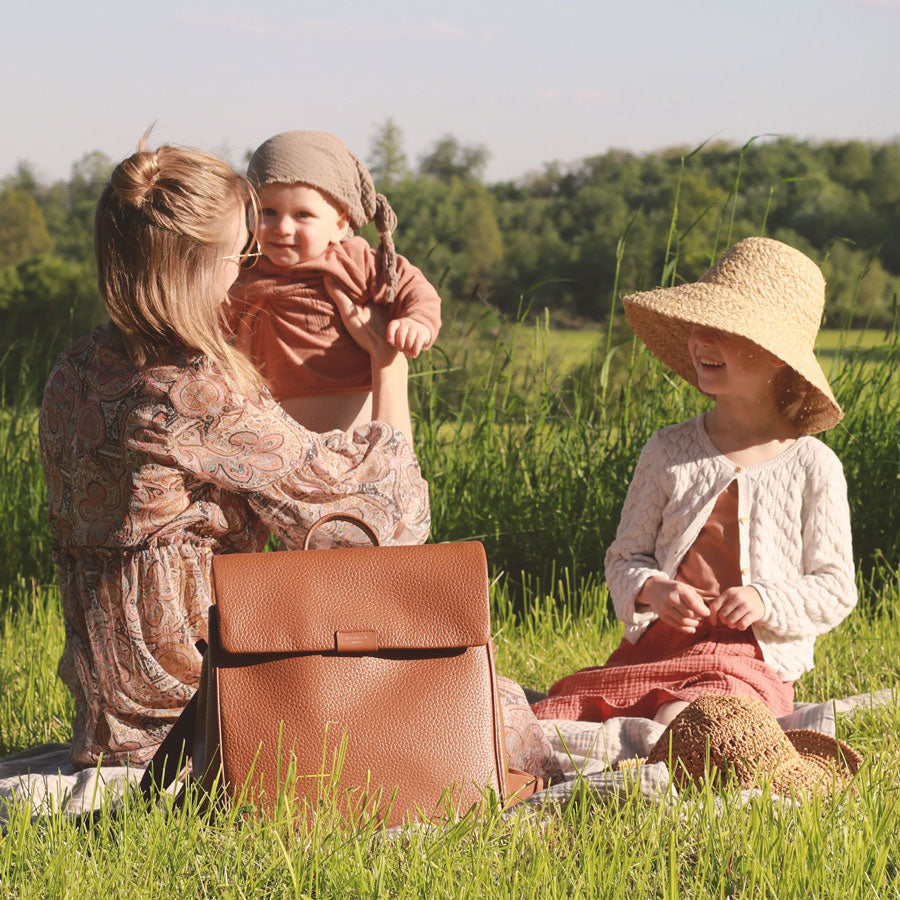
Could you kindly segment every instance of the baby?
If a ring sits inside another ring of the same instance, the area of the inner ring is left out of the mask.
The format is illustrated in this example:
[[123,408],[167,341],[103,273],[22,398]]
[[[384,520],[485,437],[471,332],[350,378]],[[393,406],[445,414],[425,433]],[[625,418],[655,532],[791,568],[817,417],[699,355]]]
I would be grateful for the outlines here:
[[[277,401],[296,420],[312,431],[349,430],[372,419],[371,371],[369,355],[348,335],[331,297],[340,290],[357,303],[391,304],[387,340],[411,358],[433,345],[440,327],[440,297],[421,271],[396,253],[391,234],[397,220],[386,198],[375,191],[371,175],[338,137],[322,132],[296,131],[279,134],[263,143],[250,158],[247,175],[260,195],[261,215],[256,233],[260,253],[257,267],[245,272],[232,290],[229,316],[238,344],[260,369]],[[381,238],[378,251],[352,232],[372,221]]]

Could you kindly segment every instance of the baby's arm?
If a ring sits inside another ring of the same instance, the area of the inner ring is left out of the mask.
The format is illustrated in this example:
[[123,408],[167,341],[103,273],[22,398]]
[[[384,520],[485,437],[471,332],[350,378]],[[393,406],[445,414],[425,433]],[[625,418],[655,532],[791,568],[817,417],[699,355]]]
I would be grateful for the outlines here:
[[776,635],[790,637],[822,634],[832,629],[849,614],[857,602],[850,518],[846,484],[841,463],[832,451],[821,444],[821,450],[809,472],[804,492],[802,534],[802,570],[792,577],[773,581],[754,581],[753,585],[761,596],[765,609],[759,624]]
[[706,606],[699,594],[693,587],[673,580],[661,569],[655,555],[656,539],[663,520],[663,511],[670,495],[670,475],[666,472],[658,435],[653,435],[642,451],[624,503],[616,538],[606,552],[605,573],[617,617],[627,625],[643,625],[660,618],[679,629],[692,632],[707,613]]
[[388,339],[394,347],[409,356],[414,357],[434,344],[441,326],[440,298],[436,290],[419,269],[402,256],[398,256],[397,263],[398,284],[392,311],[392,319],[387,332]]

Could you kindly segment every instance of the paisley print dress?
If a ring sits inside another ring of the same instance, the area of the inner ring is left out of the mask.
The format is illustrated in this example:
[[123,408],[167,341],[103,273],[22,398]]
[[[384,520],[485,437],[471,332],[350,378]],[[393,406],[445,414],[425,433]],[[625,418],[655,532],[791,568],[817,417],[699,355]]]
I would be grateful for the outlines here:
[[[145,763],[195,690],[202,660],[194,644],[205,636],[213,554],[261,550],[272,532],[288,547],[300,546],[310,525],[324,514],[340,511],[364,517],[385,544],[419,544],[427,538],[430,521],[427,487],[413,451],[403,435],[384,423],[373,422],[352,433],[312,434],[289,418],[267,393],[250,398],[204,357],[184,355],[167,364],[137,370],[130,362],[115,328],[108,324],[76,342],[57,359],[45,389],[39,428],[43,464],[49,489],[49,512],[65,620],[66,642],[59,670],[76,703],[72,756],[78,765]],[[336,522],[316,533],[318,545],[351,544],[365,539],[352,525]]]

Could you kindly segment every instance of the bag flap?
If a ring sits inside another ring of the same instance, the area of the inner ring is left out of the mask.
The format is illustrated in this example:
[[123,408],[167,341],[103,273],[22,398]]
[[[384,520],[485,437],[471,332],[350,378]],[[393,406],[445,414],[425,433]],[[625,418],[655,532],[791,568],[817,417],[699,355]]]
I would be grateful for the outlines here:
[[344,548],[222,555],[213,558],[213,587],[222,649],[229,653],[333,652],[343,635],[345,648],[358,641],[360,651],[376,649],[437,649],[486,645],[490,640],[487,563],[483,547],[478,541],[417,546]]

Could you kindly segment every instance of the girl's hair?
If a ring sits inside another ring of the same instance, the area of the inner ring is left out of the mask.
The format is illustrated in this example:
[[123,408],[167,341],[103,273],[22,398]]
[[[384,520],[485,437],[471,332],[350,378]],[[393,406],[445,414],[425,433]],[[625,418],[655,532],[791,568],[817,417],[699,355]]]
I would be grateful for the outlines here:
[[793,424],[802,427],[802,416],[806,408],[811,392],[807,383],[794,369],[786,365],[776,373],[774,385],[776,405],[783,416]]
[[120,329],[128,354],[137,367],[168,360],[173,349],[199,351],[234,378],[244,391],[255,393],[264,382],[249,360],[231,345],[223,307],[225,298],[216,291],[217,275],[224,254],[232,253],[230,227],[236,212],[250,211],[255,226],[259,203],[248,181],[215,156],[199,151],[168,146],[146,150],[146,133],[139,143],[137,152],[117,165],[98,202],[94,222],[94,245],[98,268],[99,289],[113,323]]

